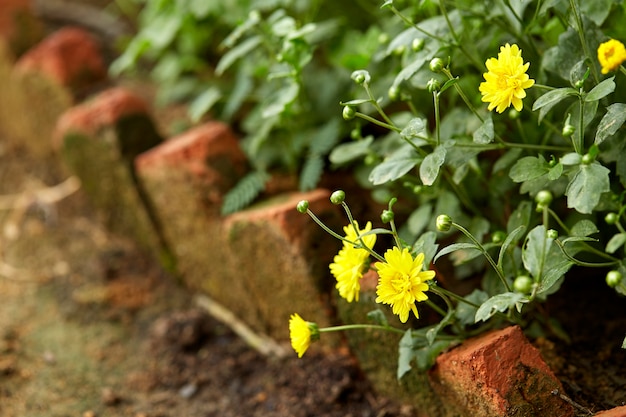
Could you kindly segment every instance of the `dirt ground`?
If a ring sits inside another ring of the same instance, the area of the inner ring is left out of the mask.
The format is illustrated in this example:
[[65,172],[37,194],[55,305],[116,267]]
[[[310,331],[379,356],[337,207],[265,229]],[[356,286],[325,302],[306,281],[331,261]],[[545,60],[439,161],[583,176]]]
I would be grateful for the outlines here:
[[[214,319],[197,306],[192,295],[127,240],[110,235],[100,225],[80,190],[57,203],[49,203],[30,198],[23,209],[0,210],[0,393],[0,415],[4,417],[119,416],[147,417],[212,416],[289,416],[386,417],[414,415],[414,410],[376,395],[362,376],[356,364],[344,349],[314,348],[299,360],[286,344],[287,358],[268,358],[250,348],[226,326]],[[0,196],[39,189],[65,179],[57,168],[48,166],[4,145],[0,139]],[[0,198],[0,207],[17,203],[15,199]]]
[[[0,253],[0,415],[4,417],[81,417],[276,416],[398,417],[418,415],[413,407],[396,403],[373,392],[347,351],[316,345],[300,360],[293,353],[282,359],[264,357],[248,346],[229,329],[199,308],[192,295],[127,240],[108,234],[101,226],[80,190],[55,204],[27,197],[23,209],[5,210],[17,201],[5,196],[55,184],[66,178],[58,170],[4,145],[0,135]],[[543,306],[548,316],[558,320],[572,339],[570,345],[551,337],[534,340],[563,384],[566,396],[576,404],[579,416],[626,404],[626,351],[619,347],[626,331],[626,301],[603,284],[603,276],[575,276]]]

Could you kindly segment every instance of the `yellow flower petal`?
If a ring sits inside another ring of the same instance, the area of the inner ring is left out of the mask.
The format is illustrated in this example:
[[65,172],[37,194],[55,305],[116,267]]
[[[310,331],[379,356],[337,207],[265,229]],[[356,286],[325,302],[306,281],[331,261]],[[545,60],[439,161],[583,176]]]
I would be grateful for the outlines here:
[[312,334],[311,327],[315,325],[304,320],[296,313],[291,315],[289,325],[291,345],[300,358],[302,357],[310,345],[312,338]]
[[489,103],[488,110],[492,110],[495,108],[498,113],[502,113],[504,110],[512,105],[515,109],[519,111],[524,107],[521,99],[525,98],[526,94],[524,90],[534,85],[534,80],[529,78],[526,72],[529,67],[529,63],[524,64],[521,55],[521,51],[516,44],[511,45],[507,44],[501,47],[497,58],[490,58],[485,62],[488,72],[483,74],[485,81],[480,84],[479,89],[482,95],[482,101]]
[[599,45],[597,53],[599,62],[602,67],[602,73],[606,74],[609,72],[617,70],[622,63],[626,60],[626,49],[623,43],[614,39],[612,39]]

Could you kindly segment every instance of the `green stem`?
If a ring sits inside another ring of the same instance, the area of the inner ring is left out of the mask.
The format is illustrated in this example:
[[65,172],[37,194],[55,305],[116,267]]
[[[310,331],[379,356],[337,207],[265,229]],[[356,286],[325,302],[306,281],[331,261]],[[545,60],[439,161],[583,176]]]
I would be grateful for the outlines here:
[[467,230],[462,226],[452,221],[452,226],[456,227],[460,231],[474,243],[484,256],[490,264],[500,279],[507,291],[511,293],[511,289],[505,277],[503,272],[480,242]]
[[[357,238],[359,242],[363,249],[367,250],[371,255],[381,262],[387,261],[380,255],[371,248],[368,247],[363,240],[363,239],[355,224],[356,223],[348,206],[344,200],[341,204],[349,220],[350,224],[354,227],[357,234]],[[347,239],[342,239],[345,240]]]
[[407,18],[397,9],[391,4],[390,9],[391,11],[408,25],[414,27],[418,31],[431,38],[439,41],[443,43],[448,43],[445,39],[438,36],[420,28],[419,26]]
[[570,0],[570,6],[573,12],[577,28],[576,27],[577,31],[585,57],[586,57],[590,64],[591,71],[593,75],[596,84],[598,84],[600,80],[597,71],[596,67],[594,64],[594,58],[591,54],[588,47],[584,34],[584,29],[582,21],[581,16],[576,0]]
[[582,155],[584,151],[584,101],[583,94],[580,94],[579,97],[580,114],[579,115],[579,126],[578,131],[573,136],[573,143],[575,151],[579,154]]
[[401,132],[401,129],[392,124],[390,124],[383,122],[368,115],[359,112],[355,112],[355,116],[377,125],[396,132]]
[[455,46],[458,47],[462,54],[465,55],[474,66],[479,69],[482,69],[482,63],[476,58],[476,54],[471,54],[465,49],[464,44],[459,37],[456,32],[447,12],[447,10],[444,5],[444,1],[440,0],[439,3],[441,12],[445,19],[448,26],[450,32],[455,42]]
[[401,334],[405,334],[405,330],[400,329],[389,326],[368,324],[349,324],[347,325],[342,325],[330,327],[322,328],[318,329],[320,333],[327,332],[342,331],[347,330],[364,329],[368,329],[381,330],[393,332]]
[[372,104],[377,111],[387,124],[392,125],[393,125],[393,123],[383,110],[376,99],[373,96],[370,89],[368,84],[364,82],[363,86],[365,89],[368,96],[371,101]]
[[[478,119],[482,122],[484,122],[484,119],[478,112],[471,103],[463,91],[457,83],[454,84],[455,89],[466,105]],[[455,79],[451,73],[447,67],[441,70],[448,78],[450,80]]]
[[[444,317],[447,315],[445,311],[438,306],[429,299],[428,298],[425,302],[427,305],[443,317]],[[449,302],[449,300],[447,300],[443,297],[446,302],[447,305]],[[434,291],[433,291],[433,292],[437,293]],[[442,296],[439,294],[438,294],[438,295]]]
[[579,266],[588,267],[599,267],[597,268],[605,267],[609,267],[620,264],[619,259],[612,262],[607,262],[593,263],[589,262],[581,261],[575,258],[568,254],[564,247],[563,243],[557,239],[553,241],[558,245],[565,257],[574,263]]
[[434,108],[435,116],[435,125],[436,145],[439,146],[440,144],[440,107],[439,92],[435,91],[433,91]]

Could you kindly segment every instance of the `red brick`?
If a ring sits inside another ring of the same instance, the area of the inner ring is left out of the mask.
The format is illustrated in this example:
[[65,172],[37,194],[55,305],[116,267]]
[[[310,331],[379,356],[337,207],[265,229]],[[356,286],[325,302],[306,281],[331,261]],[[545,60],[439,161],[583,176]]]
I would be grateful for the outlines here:
[[107,72],[98,41],[88,32],[80,28],[66,27],[52,34],[22,56],[16,64],[16,72],[37,72],[75,91],[86,88],[106,79]]
[[612,409],[600,412],[594,415],[597,417],[626,417],[626,406],[622,406],[620,407],[616,407]]
[[553,393],[554,390],[564,391],[560,383],[543,360],[538,350],[529,343],[518,326],[512,326],[502,330],[494,331],[466,341],[458,347],[439,356],[434,367],[430,373],[431,383],[442,398],[442,402],[463,415],[498,416],[545,415],[572,416],[574,411],[571,406]]
[[[138,156],[135,162],[136,169],[144,176],[152,177],[168,170],[183,170],[190,175],[189,179],[202,189],[203,195],[202,199],[210,202],[213,209],[219,210],[223,196],[247,170],[246,158],[239,146],[238,140],[226,124],[216,122],[208,122],[167,141],[156,147]],[[158,192],[167,190],[154,190]]]
[[59,119],[57,123],[53,138],[53,142],[56,148],[62,145],[62,141],[65,136],[71,133],[80,133],[92,136],[97,134],[97,132],[107,126],[115,125],[122,118],[137,114],[149,115],[149,110],[146,102],[133,93],[121,87],[116,87],[104,91],[87,101],[66,111]]

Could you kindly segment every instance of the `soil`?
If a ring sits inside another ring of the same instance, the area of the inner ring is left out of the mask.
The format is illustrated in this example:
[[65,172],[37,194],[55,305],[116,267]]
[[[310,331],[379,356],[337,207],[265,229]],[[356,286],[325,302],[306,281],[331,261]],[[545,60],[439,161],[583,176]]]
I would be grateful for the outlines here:
[[[413,416],[414,409],[375,394],[346,348],[317,345],[299,360],[288,344],[283,344],[287,357],[266,357],[249,347],[226,326],[198,307],[192,294],[158,266],[156,261],[125,239],[110,234],[100,226],[97,217],[80,190],[53,205],[33,198],[24,210],[0,210],[0,396],[0,415],[4,417],[119,416],[146,417],[211,416],[333,416],[376,417]],[[7,144],[0,135],[0,196],[29,191],[60,182],[64,177],[61,170],[36,160]]]

